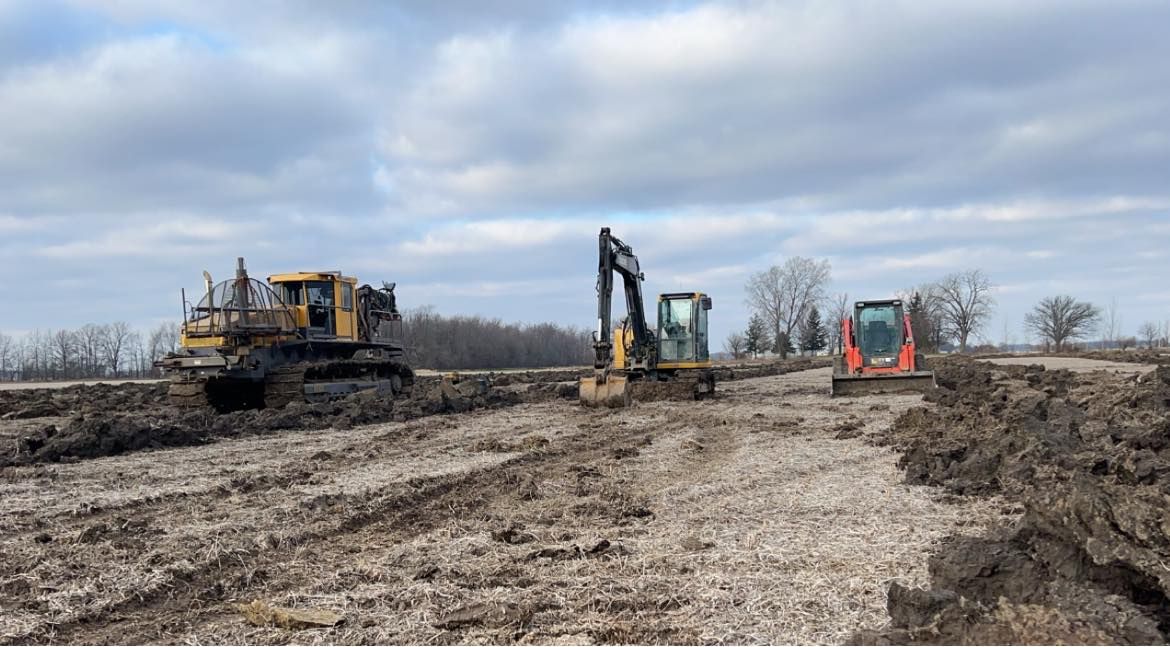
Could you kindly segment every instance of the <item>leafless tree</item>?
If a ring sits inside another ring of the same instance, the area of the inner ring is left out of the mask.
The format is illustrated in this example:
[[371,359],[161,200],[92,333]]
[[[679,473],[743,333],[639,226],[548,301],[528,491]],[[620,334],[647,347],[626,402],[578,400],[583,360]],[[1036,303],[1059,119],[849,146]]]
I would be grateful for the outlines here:
[[1160,334],[1159,326],[1154,322],[1145,322],[1138,328],[1138,336],[1146,341],[1147,348],[1151,349],[1155,348],[1156,342],[1158,342]]
[[12,368],[13,362],[15,358],[15,343],[13,338],[9,335],[0,332],[0,381],[6,380],[11,377],[9,374]]
[[152,374],[152,358],[144,344],[142,334],[133,331],[126,339],[124,353],[128,360],[128,374],[132,377],[143,377]]
[[968,341],[972,335],[980,332],[991,316],[995,302],[991,293],[993,286],[988,277],[979,268],[950,274],[943,278],[936,286],[942,317],[942,323],[950,328],[958,339],[960,352],[966,352]]
[[92,377],[98,375],[100,367],[100,360],[101,342],[104,335],[105,326],[89,323],[77,330],[75,334],[75,340],[77,347],[79,377]]
[[742,358],[746,341],[742,333],[738,332],[733,332],[729,334],[724,343],[724,348],[725,352],[729,353],[737,360]]
[[133,333],[127,322],[118,321],[103,327],[103,333],[101,341],[101,348],[104,365],[109,369],[114,377],[118,376],[127,342]]
[[1010,352],[1015,342],[1014,336],[1012,334],[1009,320],[1005,317],[1003,325],[1003,333],[1000,350],[1004,352]]
[[850,315],[851,305],[848,293],[842,292],[833,295],[830,299],[828,317],[826,324],[830,337],[830,347],[836,355],[843,353],[842,325],[845,318]]
[[75,334],[67,329],[60,329],[51,334],[53,363],[59,372],[58,376],[62,378],[68,378],[75,361],[75,356],[77,344]]
[[831,268],[828,260],[818,260],[801,257],[791,257],[781,266],[773,266],[766,270],[752,275],[746,285],[747,305],[756,313],[761,314],[772,329],[774,345],[782,357],[787,356],[784,340],[791,340],[793,331],[807,313],[809,306],[824,300],[826,287],[830,280]]
[[1138,343],[1136,338],[1133,336],[1121,336],[1118,340],[1118,345],[1120,349],[1124,351],[1130,348],[1136,348]]
[[1116,297],[1114,297],[1105,311],[1102,324],[1103,326],[1103,341],[1106,348],[1110,348],[1115,346],[1122,326],[1122,320],[1118,311],[1118,303]]
[[1078,302],[1072,296],[1062,295],[1043,298],[1025,318],[1025,325],[1047,343],[1051,342],[1056,352],[1064,350],[1066,342],[1082,338],[1093,331],[1100,319],[1101,311],[1097,306],[1087,302]]

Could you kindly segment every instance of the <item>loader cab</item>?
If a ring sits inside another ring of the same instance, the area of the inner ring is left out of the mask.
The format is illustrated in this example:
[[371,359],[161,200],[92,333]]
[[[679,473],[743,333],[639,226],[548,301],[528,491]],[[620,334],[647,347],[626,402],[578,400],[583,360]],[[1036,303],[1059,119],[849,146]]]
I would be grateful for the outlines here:
[[711,298],[700,292],[662,293],[658,299],[657,354],[659,368],[666,369],[710,367],[711,363],[709,352],[708,313],[712,306]]
[[905,338],[903,307],[901,300],[862,301],[856,303],[853,316],[855,343],[861,354],[864,366],[871,367],[898,366],[899,356],[907,342]]
[[342,276],[340,272],[318,272],[275,275],[268,278],[269,284],[284,303],[292,310],[298,331],[305,339],[324,339],[357,340],[357,318],[355,314],[355,287],[357,282],[355,278]]

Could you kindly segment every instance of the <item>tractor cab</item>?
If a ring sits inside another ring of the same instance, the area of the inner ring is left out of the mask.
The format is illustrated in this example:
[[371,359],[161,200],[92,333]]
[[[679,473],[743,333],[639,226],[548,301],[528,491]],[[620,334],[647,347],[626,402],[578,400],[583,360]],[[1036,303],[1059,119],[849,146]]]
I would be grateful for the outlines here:
[[358,319],[355,315],[355,287],[357,282],[355,278],[342,276],[340,272],[326,272],[302,273],[272,275],[268,278],[268,282],[284,304],[290,308],[298,330],[305,339],[323,339],[354,340],[358,338]]
[[859,350],[865,367],[893,367],[898,366],[900,354],[906,344],[910,343],[905,333],[903,306],[901,300],[857,301],[853,319],[857,346]]
[[662,293],[658,299],[657,352],[657,367],[663,369],[698,368],[711,366],[708,337],[708,312],[712,307],[711,298],[700,292]]

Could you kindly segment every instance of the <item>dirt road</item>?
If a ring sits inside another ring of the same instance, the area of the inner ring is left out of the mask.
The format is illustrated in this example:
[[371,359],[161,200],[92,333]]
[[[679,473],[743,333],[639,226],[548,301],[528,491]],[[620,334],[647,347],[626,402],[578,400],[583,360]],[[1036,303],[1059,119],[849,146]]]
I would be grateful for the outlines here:
[[[339,430],[298,431],[60,464],[13,466],[0,471],[0,641],[92,643],[189,642],[331,643],[632,642],[841,642],[859,627],[884,624],[887,584],[924,585],[926,557],[947,534],[975,534],[1000,516],[996,500],[942,503],[939,489],[903,485],[894,452],[865,443],[865,435],[882,432],[898,413],[921,401],[918,396],[879,396],[829,401],[827,368],[723,384],[718,398],[702,402],[641,404],[619,411],[584,410],[564,399]],[[247,624],[234,605],[255,599],[286,607],[340,611],[345,620],[337,627],[296,630]]]

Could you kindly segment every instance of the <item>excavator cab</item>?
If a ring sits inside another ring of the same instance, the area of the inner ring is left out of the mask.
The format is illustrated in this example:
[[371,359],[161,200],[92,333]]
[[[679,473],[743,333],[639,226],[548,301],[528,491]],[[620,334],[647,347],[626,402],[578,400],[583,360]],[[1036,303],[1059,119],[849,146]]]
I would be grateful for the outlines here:
[[659,369],[676,369],[707,368],[711,366],[708,339],[708,312],[712,306],[711,298],[701,292],[664,293],[658,296],[657,365]]
[[836,358],[831,390],[834,395],[928,390],[935,387],[935,377],[932,371],[926,370],[924,357],[917,353],[910,318],[904,313],[902,300],[857,301],[852,316],[842,321],[843,356]]

